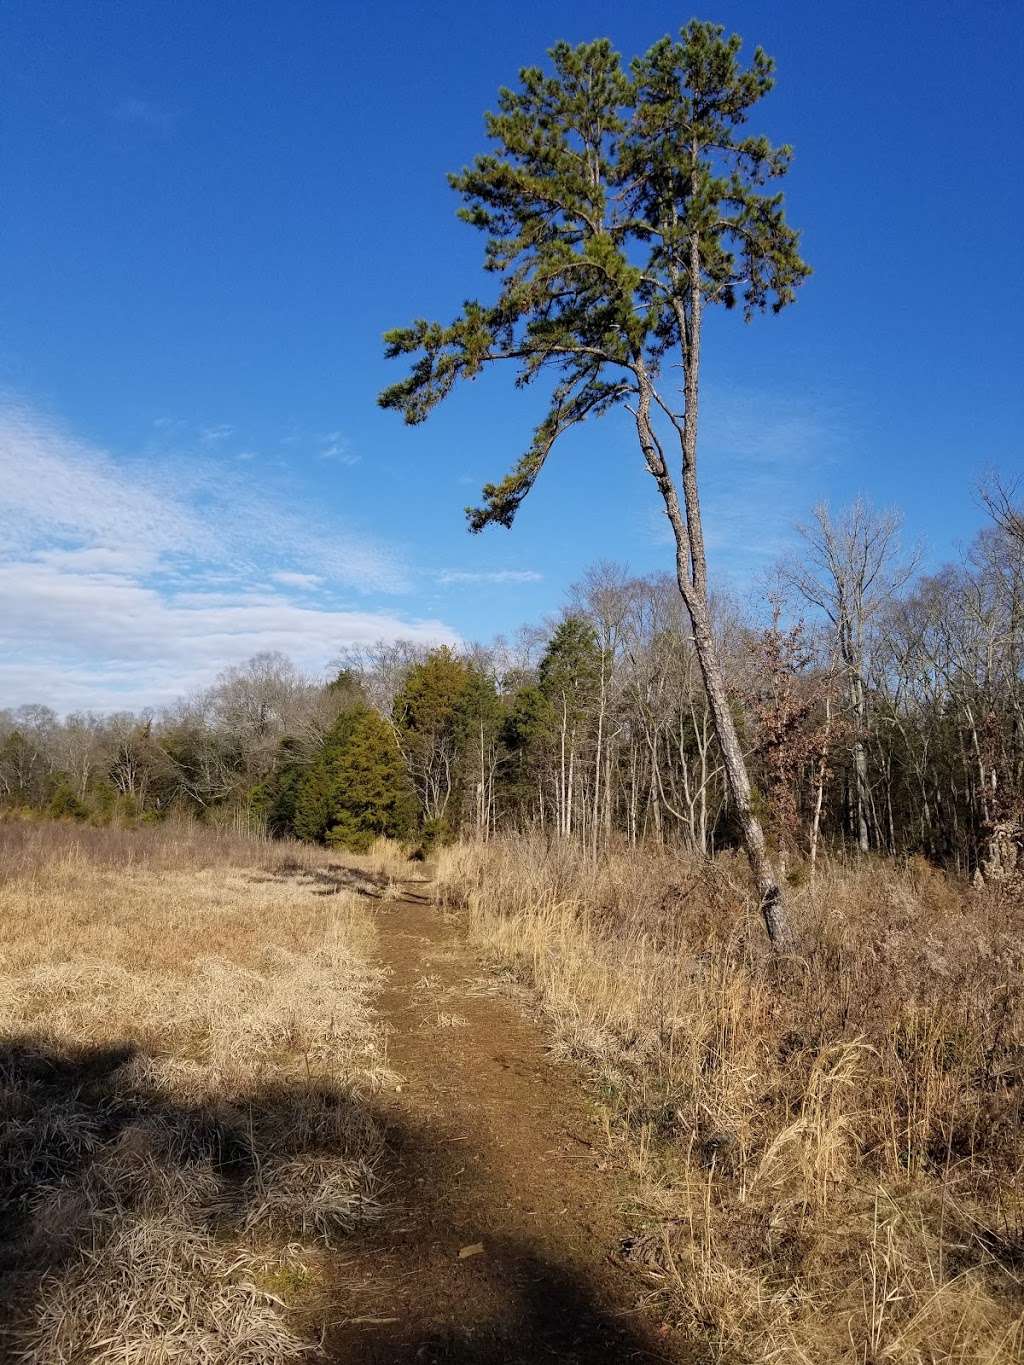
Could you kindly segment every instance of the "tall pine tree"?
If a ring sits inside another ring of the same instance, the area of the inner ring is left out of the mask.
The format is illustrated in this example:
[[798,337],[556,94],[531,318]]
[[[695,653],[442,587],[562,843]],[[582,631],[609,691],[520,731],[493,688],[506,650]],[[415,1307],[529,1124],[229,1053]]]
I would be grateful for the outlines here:
[[[781,195],[766,188],[789,168],[790,150],[744,130],[749,113],[773,86],[773,63],[759,47],[746,68],[739,61],[741,41],[717,26],[692,20],[676,41],[664,37],[626,69],[607,40],[551,49],[553,72],[523,69],[518,90],[503,89],[486,129],[496,146],[450,180],[465,202],[459,216],[486,233],[485,268],[501,282],[494,302],[468,301],[450,324],[421,320],[386,334],[387,355],[414,357],[410,375],[382,392],[380,402],[414,424],[424,420],[458,383],[501,361],[517,367],[520,386],[551,375],[551,402],[525,454],[504,480],[485,486],[483,505],[467,510],[471,529],[511,524],[561,435],[584,420],[623,406],[631,415],[640,452],[658,489],[676,544],[676,579],[688,612],[729,786],[772,943],[786,950],[792,939],[730,708],[712,624],[697,472],[699,393],[704,310],[708,305],[740,306],[745,316],[786,307],[809,272],[784,214]],[[680,475],[673,472],[669,443],[674,444]]]

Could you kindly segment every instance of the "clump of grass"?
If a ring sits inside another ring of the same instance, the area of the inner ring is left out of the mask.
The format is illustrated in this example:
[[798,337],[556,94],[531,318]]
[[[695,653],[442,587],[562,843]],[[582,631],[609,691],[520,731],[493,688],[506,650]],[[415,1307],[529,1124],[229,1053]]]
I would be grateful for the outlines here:
[[381,978],[368,961],[374,935],[373,923],[348,891],[323,897],[315,880],[294,875],[325,863],[324,856],[277,849],[236,839],[161,831],[96,831],[55,825],[47,852],[43,826],[0,826],[0,856],[7,854],[0,942],[0,1290],[7,1308],[3,1327],[13,1358],[37,1363],[238,1361],[253,1365],[296,1359],[312,1349],[266,1284],[264,1268],[287,1245],[333,1243],[381,1214],[379,1165],[384,1143],[366,1101],[385,1076],[382,1037],[370,1003]]
[[246,1191],[248,1210],[242,1224],[243,1230],[263,1229],[271,1233],[320,1240],[328,1244],[340,1233],[346,1233],[379,1215],[380,1205],[374,1193],[375,1181],[372,1169],[364,1162],[340,1162],[334,1157],[304,1154],[260,1166],[248,1183]]
[[1024,1350],[1024,1124],[1024,906],[1007,894],[973,891],[918,862],[829,864],[795,897],[804,950],[796,964],[773,961],[745,907],[751,903],[743,867],[729,854],[709,865],[649,850],[617,853],[598,864],[568,849],[509,841],[447,850],[440,856],[436,890],[444,903],[463,906],[472,939],[501,974],[524,985],[551,1030],[553,1048],[591,1068],[603,1096],[609,1141],[621,1143],[640,1179],[645,1213],[631,1252],[648,1269],[663,1311],[708,1344],[715,1360],[767,1360],[1009,1363]]
[[195,1362],[219,1365],[227,1359],[248,1365],[295,1360],[307,1355],[312,1347],[286,1325],[273,1298],[253,1285],[251,1264],[236,1252],[232,1254],[170,1211],[157,1218],[130,1218],[118,1209],[109,1220],[91,1219],[87,1232],[98,1239],[95,1250],[42,1282],[38,1311],[23,1336],[19,1357],[36,1365],[75,1365],[84,1360],[130,1362]]

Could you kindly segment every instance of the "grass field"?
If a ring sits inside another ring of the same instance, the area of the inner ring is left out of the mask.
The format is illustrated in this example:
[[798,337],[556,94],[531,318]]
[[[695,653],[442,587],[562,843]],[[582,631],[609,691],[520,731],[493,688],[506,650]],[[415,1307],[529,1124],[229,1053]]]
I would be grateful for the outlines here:
[[[782,963],[767,954],[738,859],[689,864],[652,849],[593,861],[570,850],[521,840],[449,848],[440,854],[435,892],[508,990],[542,1017],[553,1049],[590,1074],[605,1139],[621,1170],[636,1230],[628,1249],[656,1309],[707,1361],[1004,1365],[1024,1357],[1024,1002],[1024,907],[1012,891],[972,891],[919,862],[828,864],[793,896],[802,954]],[[0,824],[0,1260],[4,1357],[40,1365],[287,1362],[315,1351],[326,1313],[345,1317],[345,1285],[332,1252],[387,1216],[384,1141],[373,1096],[393,1079],[374,1001],[381,981],[373,916],[331,854],[288,843],[261,843],[168,825],[131,831],[15,821]],[[347,863],[385,903],[411,870],[401,849],[384,844]],[[454,1030],[459,1017],[437,1014],[437,1027]]]
[[645,1266],[661,1312],[708,1344],[709,1358],[727,1361],[1010,1363],[1024,1356],[1024,1129],[1020,1115],[1024,1087],[1024,909],[1018,895],[970,891],[920,862],[828,866],[793,898],[804,942],[801,958],[783,965],[766,955],[760,925],[743,914],[751,899],[738,861],[687,865],[649,850],[594,863],[563,848],[510,842],[450,849],[442,857],[437,891],[443,903],[467,909],[471,937],[506,981],[544,1014],[557,1050],[586,1064],[599,1085],[608,1142],[626,1157],[640,1180],[633,1259]]
[[298,1309],[317,1273],[318,1247],[337,1243],[380,1215],[381,1136],[365,1102],[385,1074],[385,1048],[370,1005],[379,977],[371,962],[374,926],[353,895],[323,879],[321,855],[292,845],[268,845],[165,827],[129,832],[13,822],[0,824],[0,1190],[3,1344],[12,1358],[35,1362],[277,1362],[306,1355],[318,1324]]

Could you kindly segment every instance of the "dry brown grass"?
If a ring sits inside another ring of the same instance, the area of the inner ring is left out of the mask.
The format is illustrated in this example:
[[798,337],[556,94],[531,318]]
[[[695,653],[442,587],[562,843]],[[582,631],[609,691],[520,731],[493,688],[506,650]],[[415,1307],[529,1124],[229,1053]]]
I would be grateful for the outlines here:
[[660,1306],[720,1361],[951,1362],[994,1365],[1024,1358],[1024,1128],[1020,1122],[1024,1079],[1024,906],[1011,896],[971,892],[919,862],[825,867],[816,889],[795,893],[805,953],[797,963],[773,963],[764,950],[760,925],[745,918],[746,879],[736,858],[689,866],[653,850],[613,856],[597,866],[567,850],[510,842],[448,850],[440,859],[437,894],[447,904],[467,907],[470,936],[512,986],[529,989],[561,1052],[588,1065],[599,1080],[609,1141],[622,1147],[640,1178],[641,1206],[631,1254],[648,1268]]
[[383,1143],[366,1099],[386,1075],[382,1038],[370,1005],[379,975],[367,962],[375,940],[372,922],[350,893],[331,882],[329,858],[315,851],[170,828],[124,832],[59,825],[0,823],[0,1244],[5,1344],[11,1357],[44,1365],[68,1362],[276,1362],[307,1355],[311,1342],[268,1288],[276,1265],[344,1236],[380,1213],[378,1165]]
[[381,878],[387,878],[406,883],[420,882],[428,880],[420,864],[410,861],[412,846],[384,837],[377,837],[372,843],[368,851],[364,854],[346,852],[344,856],[345,863],[350,867],[361,868]]

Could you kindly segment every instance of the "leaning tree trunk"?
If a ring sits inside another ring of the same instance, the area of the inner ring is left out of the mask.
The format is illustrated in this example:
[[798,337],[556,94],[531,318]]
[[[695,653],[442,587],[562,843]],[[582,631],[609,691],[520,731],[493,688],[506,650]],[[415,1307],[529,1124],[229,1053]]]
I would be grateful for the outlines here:
[[867,732],[866,707],[863,682],[858,668],[854,665],[851,671],[851,698],[856,727],[856,733],[853,745],[857,829],[856,829],[858,848],[861,853],[868,854],[870,847],[868,819],[869,790],[865,736]]
[[832,718],[831,700],[827,694],[825,699],[826,713],[825,726],[817,765],[814,808],[809,843],[809,865],[810,881],[813,887],[816,873],[817,855],[821,826],[821,818],[827,769],[828,755]]
[[793,952],[795,940],[768,851],[763,829],[753,806],[751,785],[727,696],[724,678],[712,630],[696,468],[697,371],[699,362],[699,289],[687,333],[691,338],[685,361],[686,407],[685,426],[675,422],[682,449],[685,516],[650,415],[654,389],[641,362],[637,361],[638,403],[634,416],[646,464],[657,482],[675,538],[677,582],[693,628],[695,649],[708,698],[715,733],[721,750],[729,795],[739,823],[743,842],[759,896],[760,908],[771,944],[777,952]]
[[763,829],[753,805],[751,784],[728,700],[721,666],[706,608],[702,605],[692,621],[695,645],[723,761],[731,801],[740,826],[743,842],[758,893],[761,912],[770,941],[778,951],[792,952],[795,946],[782,895],[768,851]]

